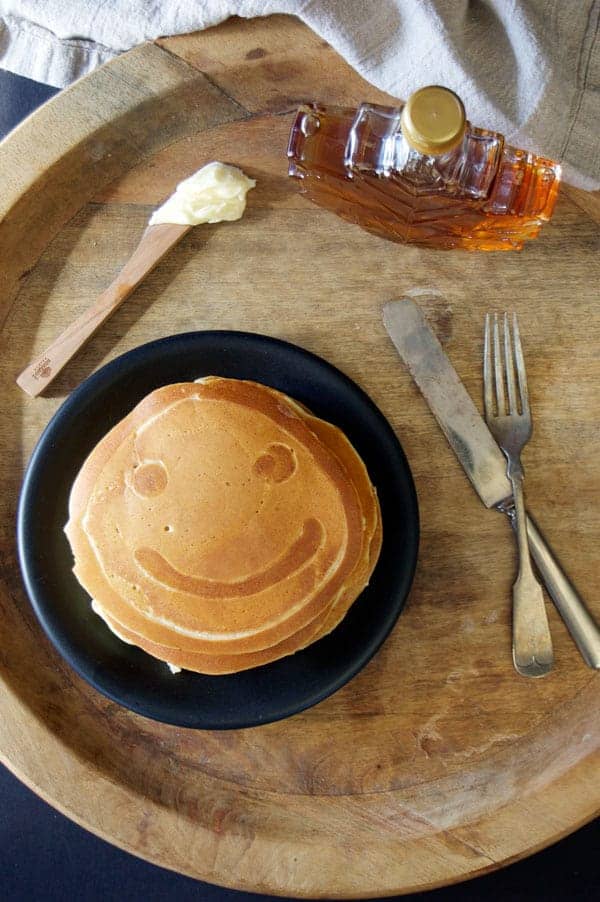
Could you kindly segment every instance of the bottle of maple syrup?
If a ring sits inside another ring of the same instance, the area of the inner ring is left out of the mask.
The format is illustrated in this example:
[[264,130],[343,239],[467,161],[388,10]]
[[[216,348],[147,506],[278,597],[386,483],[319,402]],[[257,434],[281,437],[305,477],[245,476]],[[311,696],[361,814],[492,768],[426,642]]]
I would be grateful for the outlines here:
[[357,110],[312,104],[301,107],[293,124],[288,148],[289,174],[301,179],[301,190],[313,201],[379,235],[399,241],[432,247],[495,250],[521,249],[525,240],[536,238],[542,224],[552,216],[562,171],[559,164],[506,144],[501,134],[470,126],[460,97],[444,87],[431,86],[415,91],[404,105],[396,108],[363,103]]

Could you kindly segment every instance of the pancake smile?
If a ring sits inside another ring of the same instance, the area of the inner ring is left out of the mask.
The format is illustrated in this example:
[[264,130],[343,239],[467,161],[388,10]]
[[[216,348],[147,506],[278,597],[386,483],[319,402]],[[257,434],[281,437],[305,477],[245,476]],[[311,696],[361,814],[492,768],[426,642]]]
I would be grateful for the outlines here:
[[184,574],[171,565],[163,555],[151,548],[140,548],[135,553],[135,559],[142,569],[158,583],[170,589],[209,598],[235,598],[254,595],[284,580],[302,568],[312,560],[322,543],[324,536],[323,525],[317,519],[309,519],[305,521],[301,535],[288,549],[283,556],[261,572],[237,581],[227,582],[207,579]]

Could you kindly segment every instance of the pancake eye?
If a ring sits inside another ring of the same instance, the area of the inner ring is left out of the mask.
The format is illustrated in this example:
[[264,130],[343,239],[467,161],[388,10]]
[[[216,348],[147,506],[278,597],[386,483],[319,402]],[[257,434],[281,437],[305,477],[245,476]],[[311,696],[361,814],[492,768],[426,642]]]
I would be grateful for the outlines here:
[[136,494],[143,497],[153,497],[159,495],[165,491],[168,481],[168,474],[165,466],[161,462],[155,461],[142,463],[134,469],[131,481],[132,487]]
[[276,483],[280,483],[290,478],[297,468],[296,456],[293,450],[287,446],[279,443],[273,443],[268,446],[266,450],[255,462],[253,468],[254,473],[266,481]]

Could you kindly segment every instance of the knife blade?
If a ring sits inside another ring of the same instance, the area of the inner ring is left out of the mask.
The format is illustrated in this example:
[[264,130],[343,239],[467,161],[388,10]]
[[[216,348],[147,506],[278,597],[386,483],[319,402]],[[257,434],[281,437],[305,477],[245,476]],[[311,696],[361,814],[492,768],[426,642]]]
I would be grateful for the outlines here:
[[384,308],[384,324],[398,352],[404,361],[478,494],[486,507],[494,507],[511,498],[512,490],[506,472],[506,459],[472,401],[436,337],[427,324],[419,307],[409,299],[387,303]]
[[[512,492],[506,471],[506,459],[482,418],[418,305],[410,297],[386,303],[383,312],[384,325],[398,352],[428,404],[473,486],[486,507],[501,510],[513,521]],[[545,585],[575,642],[589,666],[600,669],[600,630],[554,555],[535,523],[528,516],[528,534],[530,550]]]

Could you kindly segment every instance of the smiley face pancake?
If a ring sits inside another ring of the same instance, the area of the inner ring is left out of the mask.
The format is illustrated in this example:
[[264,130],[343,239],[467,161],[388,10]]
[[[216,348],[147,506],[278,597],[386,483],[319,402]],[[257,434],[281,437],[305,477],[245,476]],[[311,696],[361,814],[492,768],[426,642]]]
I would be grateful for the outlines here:
[[211,377],[199,382],[170,385],[154,391],[100,441],[85,462],[72,488],[66,532],[75,558],[74,574],[94,600],[94,609],[120,638],[177,667],[213,674],[234,672],[263,664],[299,650],[335,628],[367,583],[376,564],[381,544],[381,524],[378,500],[361,459],[343,434],[279,392],[253,382]]

